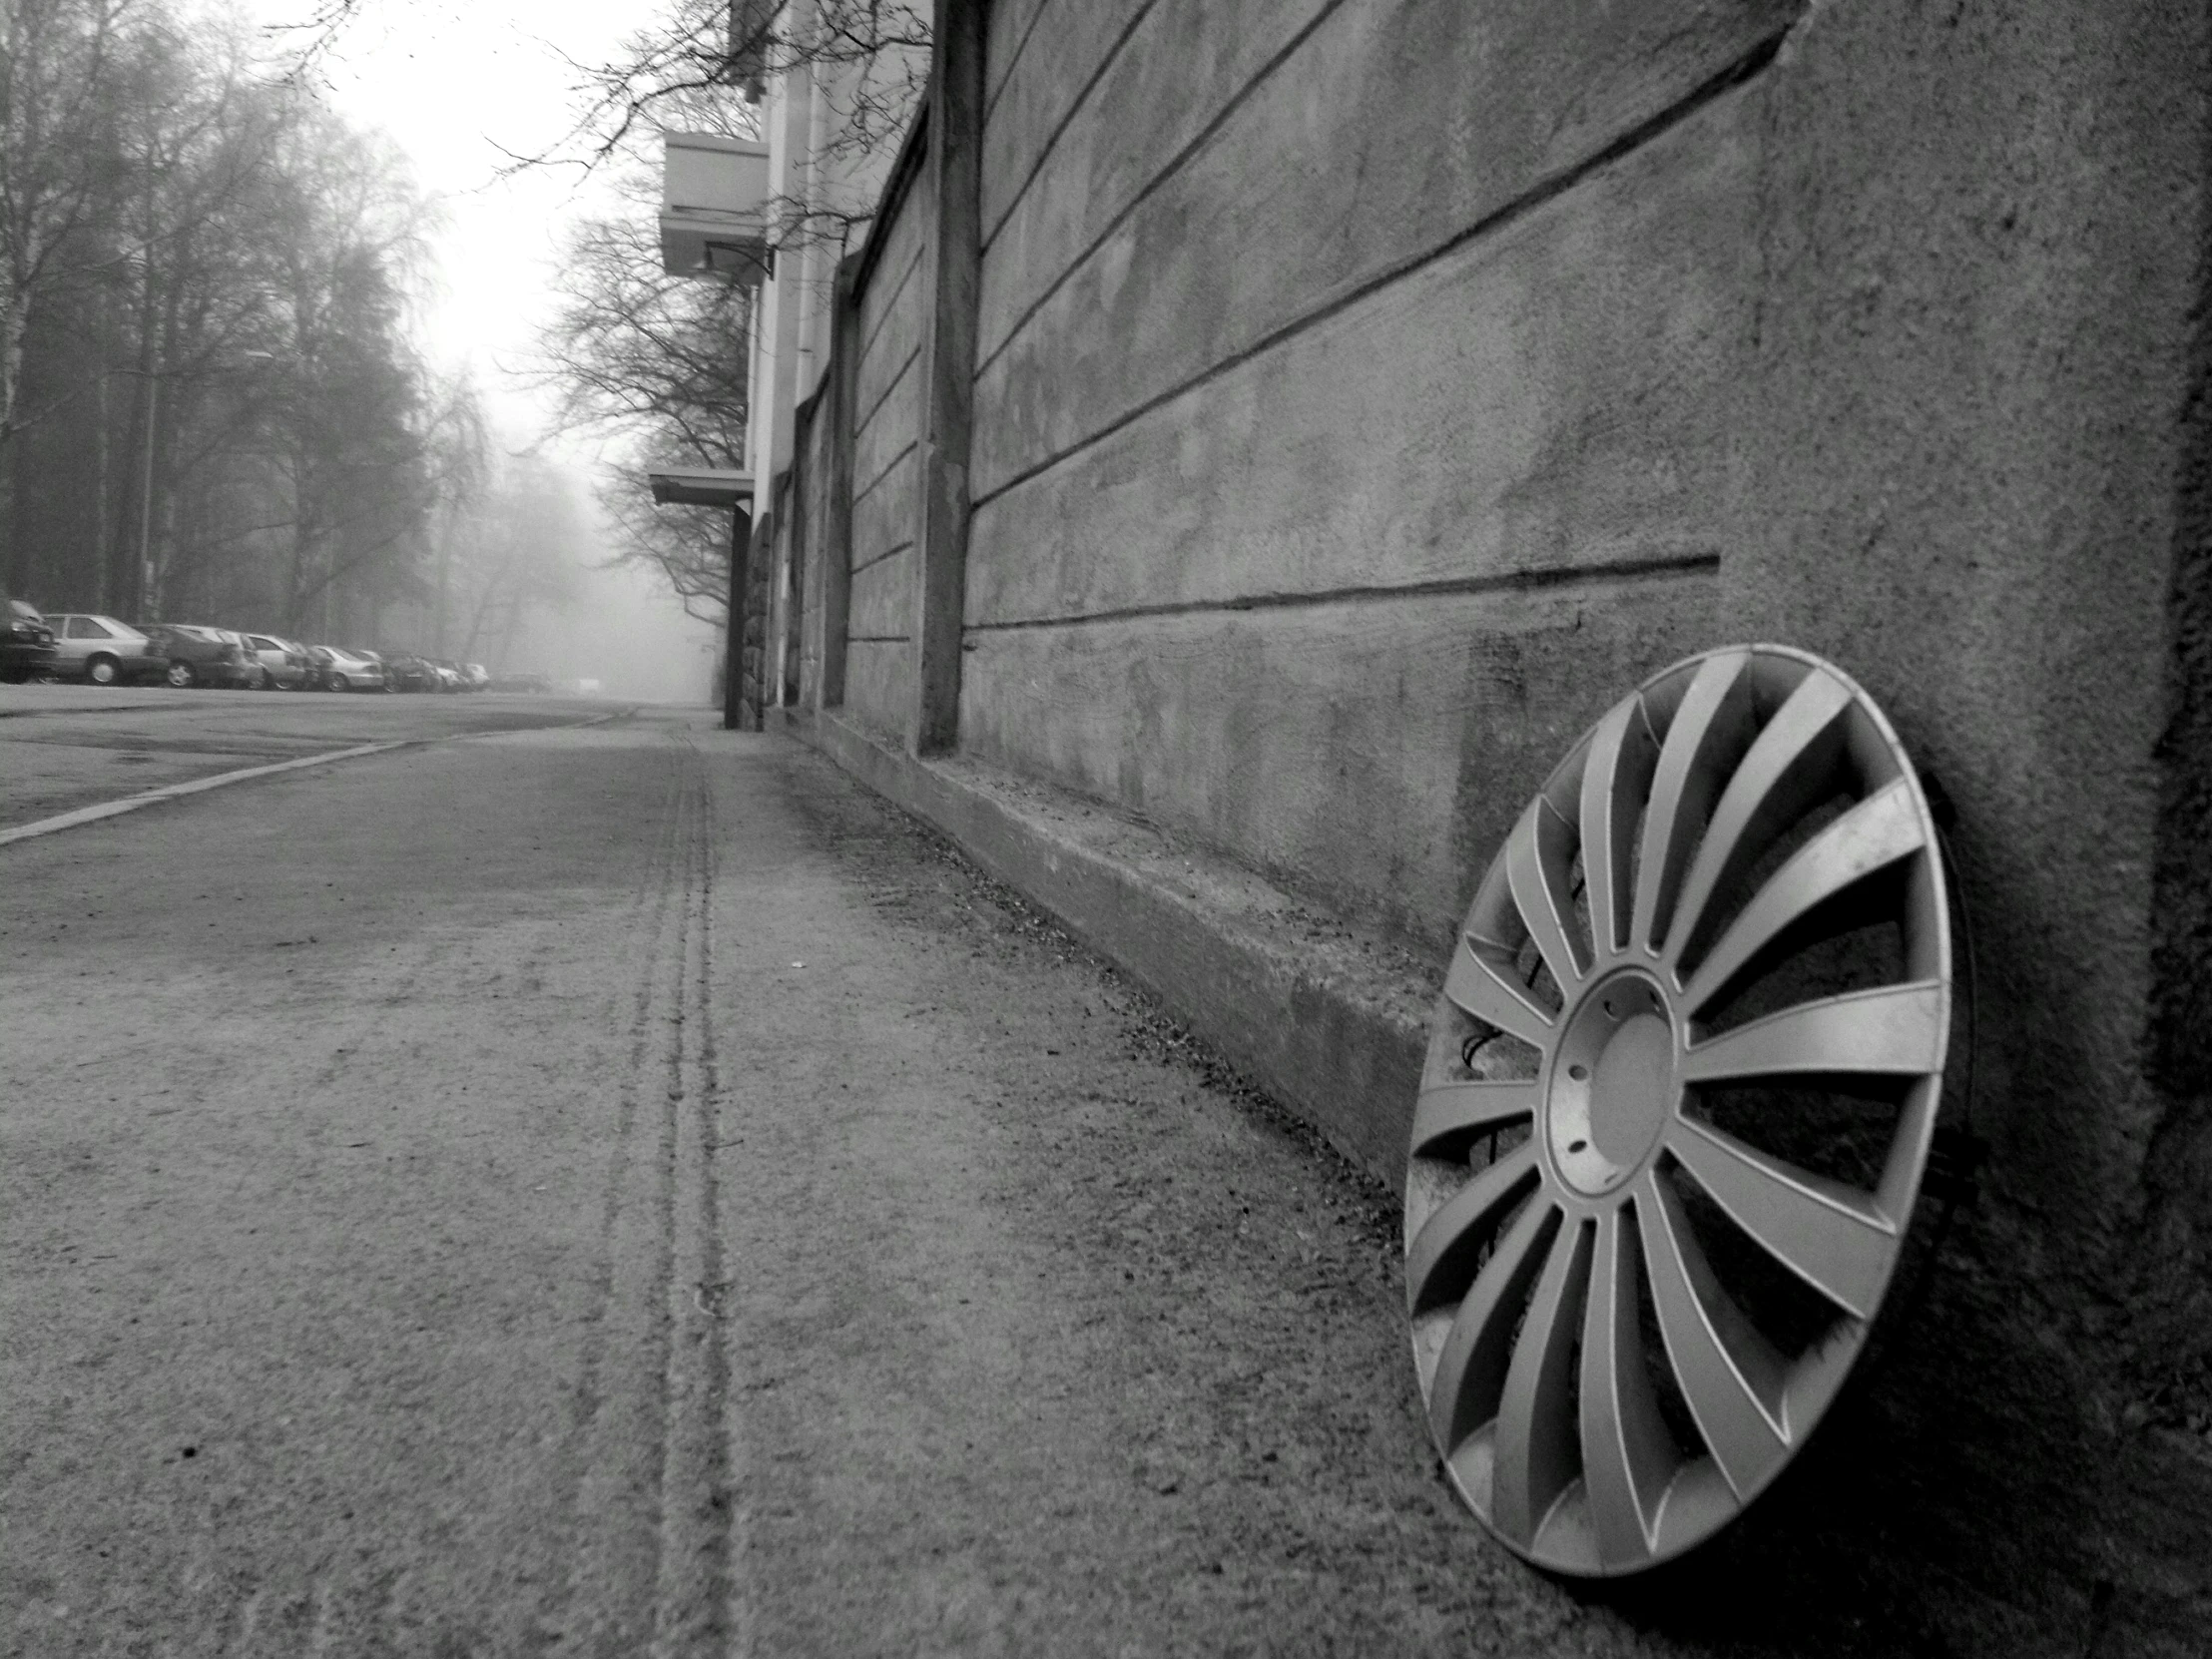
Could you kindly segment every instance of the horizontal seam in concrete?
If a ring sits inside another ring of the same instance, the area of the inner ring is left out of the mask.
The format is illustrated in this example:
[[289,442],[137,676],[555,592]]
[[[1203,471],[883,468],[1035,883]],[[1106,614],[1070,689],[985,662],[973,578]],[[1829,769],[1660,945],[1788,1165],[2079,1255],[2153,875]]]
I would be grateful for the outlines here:
[[[1386,1187],[1398,1183],[1426,1044],[1425,1019],[1408,1011],[1433,1007],[1434,978],[1399,976],[1369,961],[1335,957],[1280,928],[1267,913],[1240,914],[1208,904],[1201,886],[1179,891],[1115,851],[1053,830],[1049,821],[1002,792],[996,795],[898,749],[844,716],[786,716],[787,727],[865,786],[943,832],[983,871],[1015,888],[1161,1001],[1179,1021],[1326,1138],[1347,1160]],[[1201,856],[1210,869],[1227,870],[1226,859],[1164,844],[1188,868]],[[1069,807],[1117,822],[1120,815],[1069,798]],[[1239,886],[1276,890],[1238,868]],[[1277,911],[1299,908],[1289,894],[1275,893]],[[1058,797],[1062,792],[1032,786],[1027,794]]]
[[1132,15],[1045,139],[1005,210],[983,236],[977,252],[986,253],[1022,202],[1061,138],[1088,101],[1091,94],[1153,8],[1157,0],[1145,0]]
[[911,549],[913,542],[909,539],[893,546],[848,569],[848,576],[856,576],[887,560]]
[[1199,372],[1135,405],[1105,425],[1027,467],[972,500],[972,512],[1122,430],[1153,411],[1218,378],[1479,239],[1505,229],[1693,116],[1770,64],[1790,30],[1784,29],[1770,36],[1685,97],[1589,157],[1565,169],[1439,243],[1404,258]]
[[1091,625],[1191,615],[1314,608],[1326,605],[1386,603],[1391,601],[1500,592],[1521,592],[1651,577],[1717,573],[1721,556],[1716,552],[1669,556],[1596,565],[1433,580],[1396,586],[1351,586],[1324,591],[1257,594],[1226,599],[1125,607],[1084,614],[966,623],[964,631],[973,633],[1085,627]]
[[1042,307],[1155,191],[1218,133],[1242,106],[1343,4],[1344,0],[1330,0],[1214,114],[1207,124],[1145,183],[1016,319],[1004,335],[978,362],[974,374],[978,380]]
[[989,123],[993,109],[997,109],[997,100],[1006,96],[1006,87],[1013,82],[1013,72],[1022,60],[1022,53],[1028,52],[1028,40],[1037,30],[1037,18],[1042,18],[1054,0],[1037,0],[1037,9],[1028,14],[1028,22],[1022,25],[1022,39],[1013,41],[1013,51],[1006,56],[1006,63],[982,108],[982,117]]
[[862,415],[852,430],[855,440],[863,432],[900,382],[911,369],[919,354],[920,347],[918,343],[901,362],[874,401]]
[[197,793],[311,766],[386,753],[424,740],[401,740],[353,747],[257,767],[243,769],[178,784],[115,801],[94,805],[0,831],[0,845],[96,822]]
[[846,639],[846,644],[908,643],[911,636],[906,634],[884,635],[848,635]]
[[[908,280],[920,263],[927,246],[926,239],[921,239],[907,266],[902,269],[886,302],[882,313],[860,343],[860,359],[864,361],[868,350],[887,323]],[[866,296],[863,292],[859,301],[864,305]]]
[[918,440],[909,440],[867,483],[854,493],[851,504],[854,508],[917,447]]
[[985,104],[984,118],[987,123],[990,112],[1003,94],[1024,54],[1030,39],[1034,34],[1039,20],[1051,4],[1051,0],[1039,0],[1036,5]]

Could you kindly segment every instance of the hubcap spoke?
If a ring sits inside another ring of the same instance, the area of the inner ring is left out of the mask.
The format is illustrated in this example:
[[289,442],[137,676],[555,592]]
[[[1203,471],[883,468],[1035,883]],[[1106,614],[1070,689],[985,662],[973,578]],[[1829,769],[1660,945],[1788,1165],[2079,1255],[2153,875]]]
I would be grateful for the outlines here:
[[1897,1233],[1870,1196],[1783,1163],[1706,1124],[1684,1118],[1676,1124],[1668,1145],[1678,1160],[1739,1227],[1792,1272],[1846,1312],[1859,1319],[1871,1318],[1895,1260]]
[[1939,1070],[1948,1014],[1946,987],[1933,981],[1841,994],[1802,1004],[1692,1045],[1683,1054],[1678,1075],[1687,1083],[1802,1075],[1915,1075]]
[[1759,890],[1699,965],[1682,994],[1683,1010],[1693,1017],[1795,923],[1821,904],[1869,875],[1921,850],[1926,842],[1908,784],[1901,778],[1840,817],[1795,853]]
[[1635,1229],[1626,1224],[1623,1210],[1615,1207],[1599,1217],[1582,1338],[1580,1386],[1581,1446],[1586,1491],[1601,1564],[1616,1568],[1639,1562],[1650,1550],[1653,1517],[1679,1457],[1659,1413],[1646,1363],[1636,1297],[1642,1262]]
[[1658,1175],[1647,1172],[1637,1196],[1636,1208],[1656,1313],[1674,1375],[1708,1448],[1725,1479],[1741,1499],[1760,1488],[1785,1459],[1790,1448],[1781,1425],[1784,1364],[1718,1284],[1677,1198]]
[[1577,926],[1569,893],[1573,829],[1544,797],[1538,797],[1522,816],[1507,844],[1507,870],[1513,899],[1539,952],[1560,987],[1570,996],[1588,968],[1587,952],[1575,936]]
[[1748,676],[1749,652],[1718,653],[1701,664],[1670,725],[1654,773],[1638,867],[1632,937],[1636,943],[1654,951],[1670,922],[1677,888],[1726,770],[1751,742],[1752,700]]
[[1560,1217],[1557,1207],[1540,1199],[1527,1205],[1475,1278],[1455,1314],[1439,1355],[1430,1385],[1429,1414],[1433,1436],[1447,1458],[1466,1436],[1496,1415],[1511,1353],[1516,1320],[1525,1304],[1529,1285],[1544,1260],[1542,1249]]
[[1506,1212],[1536,1177],[1536,1153],[1532,1141],[1503,1155],[1433,1214],[1414,1238],[1406,1258],[1408,1310],[1416,1314],[1454,1299],[1474,1273],[1476,1256],[1492,1236]]
[[1708,911],[1718,888],[1736,881],[1774,839],[1778,831],[1824,792],[1843,742],[1843,720],[1852,699],[1847,688],[1825,674],[1808,674],[1749,749],[1718,802],[1684,884],[1669,926],[1664,956],[1678,963],[1700,943]]
[[1503,1534],[1530,1543],[1557,1497],[1573,1479],[1577,1460],[1577,1435],[1570,1385],[1573,1351],[1589,1274],[1591,1228],[1579,1220],[1569,1220],[1553,1239],[1545,1269],[1528,1307],[1499,1401],[1492,1522]]
[[1453,952],[1443,994],[1464,1012],[1539,1048],[1546,1046],[1553,1030],[1553,1020],[1511,973],[1510,966],[1496,961],[1497,947],[1464,936]]
[[1434,1156],[1448,1145],[1473,1136],[1530,1120],[1540,1100],[1537,1082],[1477,1079],[1430,1084],[1423,1089],[1417,1101],[1412,1138],[1414,1156]]
[[1658,756],[1639,697],[1633,695],[1615,707],[1602,721],[1592,742],[1582,781],[1579,810],[1583,864],[1595,951],[1602,958],[1625,947],[1636,820],[1649,787]]

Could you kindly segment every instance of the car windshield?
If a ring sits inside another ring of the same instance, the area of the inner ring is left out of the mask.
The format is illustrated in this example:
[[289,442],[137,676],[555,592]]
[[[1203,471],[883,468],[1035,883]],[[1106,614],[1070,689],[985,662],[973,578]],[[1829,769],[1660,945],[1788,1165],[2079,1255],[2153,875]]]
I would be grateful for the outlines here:
[[24,601],[11,599],[7,602],[10,615],[20,620],[39,621],[43,620],[39,612]]

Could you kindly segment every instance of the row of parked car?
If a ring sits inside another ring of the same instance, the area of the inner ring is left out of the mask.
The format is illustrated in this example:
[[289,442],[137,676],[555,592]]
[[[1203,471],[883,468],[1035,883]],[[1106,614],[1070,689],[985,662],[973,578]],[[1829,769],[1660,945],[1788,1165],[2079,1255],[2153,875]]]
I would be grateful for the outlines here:
[[206,686],[254,689],[430,692],[481,691],[492,685],[484,666],[290,641],[281,637],[192,624],[163,623],[134,626],[104,615],[73,613],[44,616],[22,600],[7,600],[0,640],[0,679],[72,679],[104,686],[159,681],[178,687]]

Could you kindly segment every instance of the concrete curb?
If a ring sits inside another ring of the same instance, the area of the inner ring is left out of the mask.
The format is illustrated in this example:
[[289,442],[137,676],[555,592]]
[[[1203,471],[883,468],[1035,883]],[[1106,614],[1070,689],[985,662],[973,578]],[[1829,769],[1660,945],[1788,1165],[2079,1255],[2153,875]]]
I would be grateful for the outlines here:
[[946,834],[984,871],[1015,888],[1150,992],[1199,1038],[1327,1138],[1350,1161],[1392,1190],[1399,1185],[1438,971],[1310,908],[1251,872],[1217,855],[1183,846],[1095,806],[964,759],[919,761],[834,713],[818,718],[786,713],[787,728],[873,790]]

